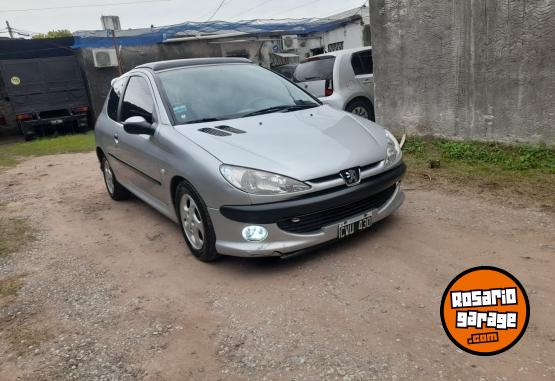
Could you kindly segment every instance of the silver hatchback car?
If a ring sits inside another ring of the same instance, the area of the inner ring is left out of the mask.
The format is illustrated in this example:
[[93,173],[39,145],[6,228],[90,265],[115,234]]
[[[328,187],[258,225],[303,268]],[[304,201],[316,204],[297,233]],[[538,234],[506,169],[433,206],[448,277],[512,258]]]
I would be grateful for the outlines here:
[[112,88],[96,124],[97,153],[108,192],[114,200],[122,200],[133,194],[179,224],[191,253],[203,261],[215,260],[220,254],[238,256],[288,256],[333,240],[345,238],[365,229],[394,212],[405,200],[400,184],[406,169],[399,144],[392,134],[367,119],[323,105],[319,100],[284,78],[245,59],[215,58],[166,61],[142,65],[112,81]]

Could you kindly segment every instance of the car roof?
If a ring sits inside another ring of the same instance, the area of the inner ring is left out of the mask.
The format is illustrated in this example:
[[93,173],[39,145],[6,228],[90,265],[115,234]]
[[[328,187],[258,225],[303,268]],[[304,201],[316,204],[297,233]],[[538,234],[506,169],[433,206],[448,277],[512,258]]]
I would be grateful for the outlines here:
[[196,66],[218,64],[252,63],[252,61],[248,59],[244,58],[234,58],[223,57],[219,58],[202,58],[186,59],[172,60],[153,62],[140,65],[134,69],[150,69],[154,71],[158,71],[175,68]]
[[291,64],[286,64],[273,67],[275,68],[279,68],[294,67],[298,66],[298,63],[289,63]]
[[368,50],[372,50],[372,46],[365,46],[367,47],[354,48],[342,50],[334,51],[313,56],[309,57],[308,60],[309,60],[315,57],[330,56],[336,57],[348,54],[356,53],[356,52]]

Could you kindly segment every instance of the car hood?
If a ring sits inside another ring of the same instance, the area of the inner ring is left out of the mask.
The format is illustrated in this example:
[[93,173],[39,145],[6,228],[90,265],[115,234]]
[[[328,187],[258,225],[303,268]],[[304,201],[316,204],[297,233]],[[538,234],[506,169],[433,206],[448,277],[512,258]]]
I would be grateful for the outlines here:
[[[336,110],[326,105],[317,108],[285,113],[281,112],[231,120],[198,124],[192,124],[176,126],[177,131],[213,155],[223,163],[233,165],[258,169],[288,176],[303,181],[309,180],[338,173],[342,170],[370,164],[384,160],[386,149],[385,130],[374,123],[345,112]],[[231,131],[225,136],[216,136],[201,130],[227,125],[242,132],[238,133]]]

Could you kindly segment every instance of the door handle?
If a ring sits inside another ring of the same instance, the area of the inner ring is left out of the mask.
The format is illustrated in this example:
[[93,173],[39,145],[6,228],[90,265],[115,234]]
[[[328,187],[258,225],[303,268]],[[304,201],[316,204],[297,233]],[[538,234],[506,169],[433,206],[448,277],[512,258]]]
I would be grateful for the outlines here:
[[119,142],[119,138],[117,133],[115,134],[114,134],[113,138],[114,136],[114,139],[115,143],[118,144]]

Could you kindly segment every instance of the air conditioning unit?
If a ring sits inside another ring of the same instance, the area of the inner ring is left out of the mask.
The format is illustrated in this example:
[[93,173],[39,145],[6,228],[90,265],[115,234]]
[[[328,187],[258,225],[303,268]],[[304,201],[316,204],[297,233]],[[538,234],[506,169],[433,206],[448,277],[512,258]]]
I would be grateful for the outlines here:
[[98,68],[117,67],[118,65],[117,55],[115,49],[93,49],[92,52],[94,60],[94,67]]
[[283,49],[285,51],[298,49],[298,36],[296,35],[286,35],[282,37]]

